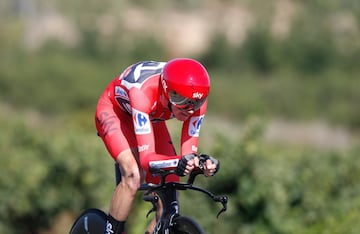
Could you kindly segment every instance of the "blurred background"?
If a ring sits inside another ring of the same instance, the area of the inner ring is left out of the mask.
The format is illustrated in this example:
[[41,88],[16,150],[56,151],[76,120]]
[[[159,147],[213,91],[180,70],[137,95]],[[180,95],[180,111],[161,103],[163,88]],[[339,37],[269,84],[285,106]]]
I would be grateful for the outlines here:
[[[203,125],[200,140],[200,150],[221,159],[221,171],[213,178],[200,178],[197,183],[216,193],[230,195],[229,209],[216,220],[216,213],[220,208],[202,195],[189,192],[181,193],[182,213],[197,219],[208,233],[286,234],[291,233],[360,233],[360,140],[360,2],[356,0],[301,1],[297,0],[202,0],[198,1],[92,0],[1,0],[0,6],[0,233],[29,234],[54,234],[67,233],[76,217],[86,208],[97,207],[107,212],[114,186],[113,164],[95,130],[93,119],[97,99],[107,84],[127,66],[141,60],[166,61],[174,57],[192,57],[202,62],[209,70],[212,86],[207,117]],[[140,193],[127,225],[129,234],[142,233],[149,219],[145,217],[151,205],[142,201]],[[181,125],[175,121],[169,121],[174,140],[178,140]]]

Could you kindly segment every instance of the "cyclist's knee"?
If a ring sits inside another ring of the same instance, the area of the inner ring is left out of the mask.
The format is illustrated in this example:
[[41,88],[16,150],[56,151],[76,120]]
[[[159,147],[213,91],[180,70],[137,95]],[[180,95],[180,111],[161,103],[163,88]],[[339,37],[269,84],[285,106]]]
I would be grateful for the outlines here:
[[117,161],[120,167],[121,175],[121,186],[125,187],[133,193],[136,193],[141,184],[142,176],[136,159],[137,155],[134,155],[134,151],[133,153],[130,149],[122,152],[118,157]]
[[126,170],[125,168],[125,173],[122,177],[122,186],[127,186],[125,187],[134,193],[136,193],[141,184],[141,180],[140,173],[138,167],[136,167]]
[[135,194],[140,186],[141,184],[141,178],[139,169],[136,164],[126,168],[123,168],[122,173],[121,186],[123,186],[128,190]]

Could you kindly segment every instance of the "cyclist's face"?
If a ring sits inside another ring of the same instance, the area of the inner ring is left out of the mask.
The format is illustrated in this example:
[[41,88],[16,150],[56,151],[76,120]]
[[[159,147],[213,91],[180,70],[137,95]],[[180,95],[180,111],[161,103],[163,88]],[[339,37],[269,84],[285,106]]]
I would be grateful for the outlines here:
[[174,114],[175,118],[181,121],[184,121],[190,117],[194,112],[194,110],[187,110],[181,109],[177,107],[174,105],[172,105],[172,113]]

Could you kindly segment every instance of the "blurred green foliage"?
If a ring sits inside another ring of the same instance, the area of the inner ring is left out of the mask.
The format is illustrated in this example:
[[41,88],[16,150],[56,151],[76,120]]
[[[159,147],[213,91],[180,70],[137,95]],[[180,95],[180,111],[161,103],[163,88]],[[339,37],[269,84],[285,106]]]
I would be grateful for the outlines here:
[[[1,156],[0,185],[1,189],[0,218],[0,233],[38,233],[39,229],[48,228],[59,213],[67,211],[76,213],[87,207],[94,206],[103,207],[108,204],[100,202],[107,200],[112,190],[104,181],[114,181],[113,174],[107,169],[112,166],[112,162],[97,142],[101,140],[95,136],[91,137],[87,134],[82,134],[81,131],[63,130],[59,127],[55,131],[45,131],[27,126],[15,115],[12,120],[1,118],[1,125],[2,133],[0,139]],[[95,172],[97,166],[100,173]]]
[[264,121],[258,118],[250,118],[247,123],[245,133],[239,144],[229,144],[226,138],[221,139],[213,153],[221,159],[223,171],[211,181],[209,187],[212,191],[230,194],[230,208],[229,213],[225,214],[221,222],[210,224],[209,230],[216,230],[208,233],[216,233],[224,229],[231,233],[359,233],[360,227],[355,217],[359,217],[359,199],[360,185],[356,179],[359,175],[359,161],[358,157],[359,147],[355,147],[347,152],[342,153],[336,152],[319,152],[312,149],[287,149],[270,146],[264,143],[262,133],[265,126]]
[[[275,2],[263,6],[263,1],[226,1],[226,3],[239,2],[248,4],[261,21],[248,32],[248,36],[241,45],[230,44],[222,34],[215,34],[208,50],[196,57],[209,69],[212,80],[212,88],[208,115],[231,118],[246,128],[242,138],[236,141],[224,133],[212,136],[205,136],[216,143],[208,149],[203,149],[221,160],[221,171],[213,178],[199,178],[198,183],[217,193],[224,193],[230,195],[229,210],[217,221],[215,216],[219,208],[201,196],[186,192],[180,196],[184,212],[197,219],[209,233],[359,233],[360,204],[359,161],[360,146],[355,144],[345,151],[321,151],[310,148],[271,145],[264,141],[263,134],[267,118],[280,117],[295,120],[322,119],[349,129],[355,134],[359,134],[360,122],[360,94],[359,63],[360,59],[359,30],[348,32],[333,32],[332,16],[352,14],[358,27],[360,16],[358,1],[348,0],[295,2],[301,6],[294,20],[289,36],[281,39],[273,37],[268,23],[271,11],[263,12]],[[52,1],[56,6],[77,24],[82,41],[74,47],[68,47],[55,40],[48,41],[37,50],[30,50],[24,47],[24,32],[27,28],[20,11],[15,11],[16,5],[27,1],[16,0],[0,2],[0,127],[1,131],[0,140],[0,233],[36,233],[53,225],[57,216],[65,211],[77,215],[84,209],[91,207],[107,209],[114,186],[112,161],[95,132],[93,115],[98,97],[108,82],[130,64],[142,60],[168,60],[171,53],[153,35],[145,33],[134,38],[127,37],[121,34],[121,27],[112,38],[103,37],[94,28],[98,15],[108,11],[118,11],[119,16],[131,4],[145,6],[156,13],[160,7],[187,10],[200,9],[204,2],[184,1],[180,3],[153,1],[151,5],[146,1],[123,2],[117,1]],[[144,227],[146,211],[151,206],[142,202],[140,195],[128,224],[129,233],[139,233]],[[212,122],[206,122],[203,128],[212,128]],[[194,209],[193,203],[201,204]],[[179,139],[178,132],[173,137]]]

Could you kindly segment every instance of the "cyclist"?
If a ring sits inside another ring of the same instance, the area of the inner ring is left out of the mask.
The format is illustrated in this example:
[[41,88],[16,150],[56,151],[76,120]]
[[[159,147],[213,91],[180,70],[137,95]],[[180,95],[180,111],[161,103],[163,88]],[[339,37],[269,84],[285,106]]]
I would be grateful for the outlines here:
[[[206,69],[196,60],[185,58],[176,58],[167,62],[145,61],[139,62],[130,66],[111,82],[100,97],[97,105],[95,120],[97,130],[111,156],[118,163],[121,174],[121,181],[115,189],[110,205],[105,233],[113,233],[117,234],[124,233],[125,223],[132,207],[137,190],[144,179],[149,183],[158,183],[160,178],[149,173],[149,167],[155,168],[176,169],[177,175],[172,175],[167,178],[171,181],[179,181],[179,176],[187,175],[195,168],[199,166],[199,159],[197,154],[199,131],[204,118],[207,106],[207,99],[210,88],[210,81]],[[168,130],[165,121],[174,118],[183,122],[181,140],[180,154],[177,156]],[[212,176],[218,169],[211,159],[206,161],[203,170],[205,176]],[[152,233],[154,221],[148,226],[148,232]]]

